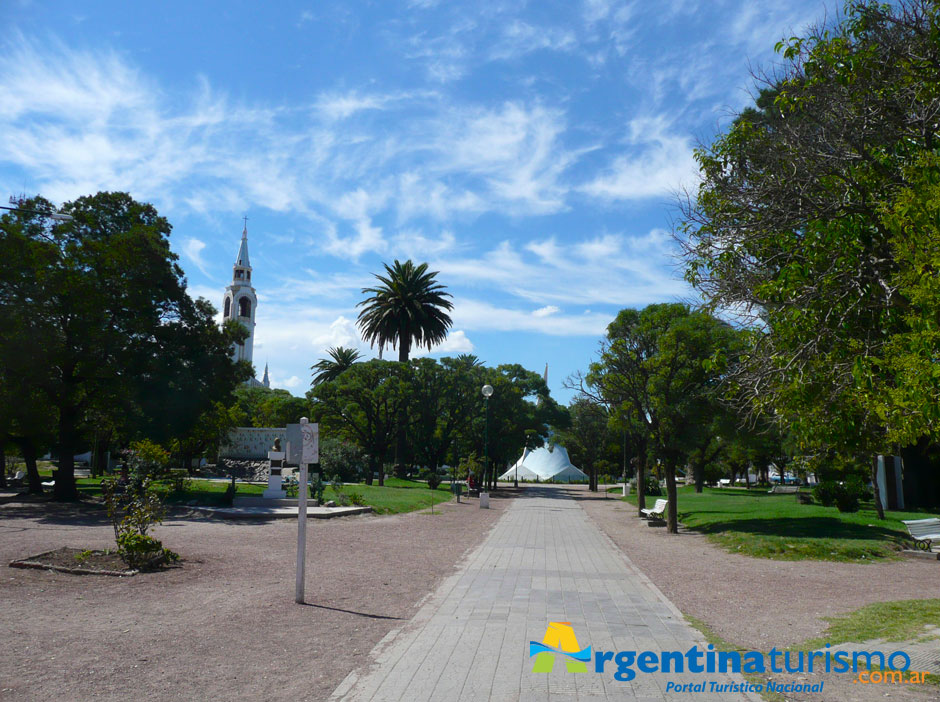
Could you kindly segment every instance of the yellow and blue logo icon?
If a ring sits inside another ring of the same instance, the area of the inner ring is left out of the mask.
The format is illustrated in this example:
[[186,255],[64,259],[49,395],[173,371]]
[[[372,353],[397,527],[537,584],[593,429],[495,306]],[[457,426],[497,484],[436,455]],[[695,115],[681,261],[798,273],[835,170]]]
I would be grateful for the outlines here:
[[580,649],[573,629],[570,622],[550,622],[547,628],[542,642],[530,641],[529,650],[529,656],[536,656],[532,672],[537,673],[547,673],[552,671],[556,653],[567,657],[566,664],[569,673],[580,673],[587,672],[587,664],[591,659],[591,647]]

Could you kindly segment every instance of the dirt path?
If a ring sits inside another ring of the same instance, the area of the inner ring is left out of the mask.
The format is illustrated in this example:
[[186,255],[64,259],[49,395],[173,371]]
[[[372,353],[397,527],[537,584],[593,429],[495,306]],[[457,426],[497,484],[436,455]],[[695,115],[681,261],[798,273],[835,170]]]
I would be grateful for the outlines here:
[[[850,612],[875,602],[911,599],[940,598],[940,563],[935,561],[905,560],[866,564],[758,559],[731,553],[710,544],[704,536],[695,533],[667,534],[664,528],[649,528],[644,520],[636,518],[636,508],[610,496],[605,500],[603,493],[591,494],[581,487],[571,487],[572,492],[599,526],[683,613],[703,621],[722,638],[744,649],[768,651],[773,647],[780,649],[820,635],[828,626],[822,617]],[[803,682],[825,681],[826,694],[786,695],[789,700],[845,700],[894,699],[937,700],[936,686],[862,685],[853,683],[854,676],[832,674],[823,678],[809,675]]]
[[0,504],[0,640],[0,700],[195,700],[199,699],[324,700],[349,671],[366,664],[369,651],[391,629],[410,619],[420,601],[452,570],[466,549],[477,546],[509,501],[497,495],[490,510],[479,510],[477,502],[440,505],[433,517],[425,512],[385,517],[359,517],[311,522],[308,535],[306,607],[293,604],[296,522],[240,523],[187,517],[168,520],[154,534],[185,557],[181,568],[124,579],[6,568],[8,561],[63,546],[102,548],[113,546],[112,531],[102,512],[55,505]]

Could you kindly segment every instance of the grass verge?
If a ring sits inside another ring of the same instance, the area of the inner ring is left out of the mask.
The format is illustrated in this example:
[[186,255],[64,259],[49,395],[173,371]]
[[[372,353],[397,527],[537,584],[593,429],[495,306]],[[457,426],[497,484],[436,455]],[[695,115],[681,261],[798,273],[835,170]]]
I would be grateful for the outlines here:
[[[887,512],[885,521],[879,520],[872,504],[867,504],[857,513],[840,513],[836,508],[801,504],[793,494],[768,494],[766,489],[734,489],[708,488],[697,494],[692,486],[678,489],[679,520],[688,528],[703,533],[713,542],[727,550],[751,556],[781,560],[818,560],[856,562],[867,562],[898,557],[898,551],[911,545],[908,533],[901,520],[923,518],[926,514],[915,512]],[[624,499],[635,505],[635,495]]]
[[798,648],[805,650],[813,650],[823,647],[826,643],[835,644],[847,642],[862,642],[880,639],[892,642],[913,641],[924,638],[926,625],[940,626],[940,599],[924,599],[876,603],[847,614],[824,618],[830,624],[820,637],[807,641]]
[[[388,478],[384,486],[359,484],[344,486],[343,493],[357,492],[378,514],[389,514],[402,513],[429,508],[433,501],[435,505],[453,499],[448,483],[443,483],[435,490],[430,490],[425,482]],[[193,479],[186,482],[184,490],[173,490],[168,482],[157,482],[155,487],[163,493],[165,502],[172,505],[222,506],[226,504],[226,493],[230,482]],[[83,478],[76,481],[80,494],[91,497],[98,497],[102,495],[100,478]],[[236,483],[236,497],[260,497],[267,487],[262,484]],[[332,486],[327,486],[324,492],[324,500],[336,499]]]
[[[745,650],[722,638],[704,621],[689,615],[683,615],[687,622],[702,633],[707,643],[712,644],[717,651],[741,651]],[[742,673],[742,677],[752,684],[761,686],[760,696],[768,702],[785,702],[785,696],[775,691],[769,691],[765,689],[767,680],[759,674],[753,673]]]

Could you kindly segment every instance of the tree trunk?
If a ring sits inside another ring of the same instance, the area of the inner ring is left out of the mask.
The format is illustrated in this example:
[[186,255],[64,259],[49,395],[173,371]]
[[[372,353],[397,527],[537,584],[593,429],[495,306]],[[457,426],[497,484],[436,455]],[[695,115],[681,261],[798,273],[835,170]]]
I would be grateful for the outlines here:
[[[408,421],[407,405],[403,404],[398,414],[398,424],[396,438],[396,443],[394,473],[400,477],[404,478],[406,474],[405,467],[407,463],[407,448],[406,429]],[[401,330],[398,340],[399,356],[399,362],[404,363],[409,362],[410,346],[410,339],[407,330]],[[384,471],[380,471],[380,485],[384,485]]]
[[59,501],[75,501],[79,499],[74,473],[74,455],[76,447],[75,433],[76,413],[75,408],[67,407],[60,409],[58,454],[59,452],[59,463],[56,475],[53,494],[55,499]]
[[385,472],[384,467],[384,463],[379,462],[378,469],[378,483],[379,487],[384,486]]
[[92,470],[93,477],[101,477],[107,470],[108,449],[110,444],[110,440],[111,432],[109,431],[104,437],[100,437],[97,442]]
[[6,489],[8,487],[6,475],[6,459],[4,445],[4,440],[0,440],[0,488]]
[[884,520],[885,518],[884,510],[881,499],[880,490],[878,483],[877,477],[878,455],[874,455],[871,464],[871,478],[873,489],[875,504],[879,520]]
[[695,488],[695,493],[702,493],[704,484],[704,464],[697,462],[693,466],[693,472]]
[[368,471],[366,477],[366,484],[370,486],[373,485],[374,475],[376,471],[376,461],[370,453],[368,464]]
[[665,460],[666,483],[668,508],[667,523],[667,529],[668,533],[677,534],[677,501],[676,478],[676,460],[672,458]]
[[734,487],[737,471],[733,464],[729,464],[730,474],[730,487]]
[[42,480],[38,473],[37,456],[36,447],[30,438],[25,438],[19,442],[23,452],[23,456],[26,466],[29,494],[43,494]]
[[744,473],[744,477],[745,481],[746,489],[750,490],[749,468],[749,466],[745,466]]
[[778,469],[780,480],[780,485],[785,485],[785,469],[786,463],[782,462],[778,465]]

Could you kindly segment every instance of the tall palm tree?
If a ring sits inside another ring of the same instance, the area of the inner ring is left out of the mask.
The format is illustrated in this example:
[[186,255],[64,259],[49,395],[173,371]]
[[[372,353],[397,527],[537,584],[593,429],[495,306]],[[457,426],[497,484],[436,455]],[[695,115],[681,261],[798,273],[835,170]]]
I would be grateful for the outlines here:
[[313,386],[336,379],[341,373],[349,368],[362,357],[356,349],[339,346],[329,348],[327,352],[329,358],[322,359],[312,366],[311,370],[315,371],[312,381]]
[[[357,305],[363,307],[358,317],[357,324],[365,339],[372,345],[390,343],[398,348],[400,362],[408,362],[412,343],[429,348],[445,339],[453,321],[447,313],[454,306],[447,298],[452,296],[436,280],[437,272],[427,272],[427,262],[416,266],[410,259],[402,263],[395,259],[393,266],[383,264],[387,275],[374,275],[382,285],[363,289],[362,293],[371,295]],[[405,434],[407,423],[407,409],[401,409],[396,447],[396,472],[401,475],[407,458]]]
[[371,296],[357,305],[363,308],[358,317],[357,323],[366,341],[373,345],[390,343],[398,348],[400,362],[408,361],[412,344],[429,348],[445,339],[452,322],[447,312],[453,309],[453,304],[445,298],[451,297],[436,280],[437,272],[427,272],[427,262],[416,266],[410,259],[403,263],[395,260],[394,265],[383,264],[387,275],[375,274],[381,285],[361,290]]

